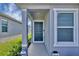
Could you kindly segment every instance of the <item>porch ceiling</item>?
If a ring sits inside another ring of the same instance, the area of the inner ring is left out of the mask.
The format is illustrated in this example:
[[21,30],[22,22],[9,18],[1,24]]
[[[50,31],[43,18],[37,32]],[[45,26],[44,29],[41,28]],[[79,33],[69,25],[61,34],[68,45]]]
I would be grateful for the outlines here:
[[29,11],[30,15],[34,18],[33,19],[39,20],[37,19],[44,20],[46,15],[47,15],[48,11],[47,9],[30,9]]

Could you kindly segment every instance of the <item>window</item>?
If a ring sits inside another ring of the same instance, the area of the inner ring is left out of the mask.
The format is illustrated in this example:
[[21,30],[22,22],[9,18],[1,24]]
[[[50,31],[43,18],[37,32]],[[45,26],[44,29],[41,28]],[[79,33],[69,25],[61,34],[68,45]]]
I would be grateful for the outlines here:
[[58,13],[57,18],[57,25],[60,26],[73,26],[74,24],[74,20],[73,22],[74,18],[74,13]]
[[2,32],[8,32],[8,21],[4,19],[2,19]]
[[[69,41],[73,41],[73,34],[74,22],[74,13],[58,13],[57,16],[57,39],[58,37],[57,41],[59,42],[60,41],[65,41],[63,42]],[[64,29],[63,27],[64,25]]]
[[57,35],[57,39],[58,37],[57,41],[60,42],[73,42],[74,41],[73,38],[73,28],[58,28]]
[[78,45],[78,10],[76,9],[67,9],[63,8],[65,9],[54,9],[54,29],[55,27],[54,31],[55,37],[55,41],[54,42],[55,46],[73,46]]

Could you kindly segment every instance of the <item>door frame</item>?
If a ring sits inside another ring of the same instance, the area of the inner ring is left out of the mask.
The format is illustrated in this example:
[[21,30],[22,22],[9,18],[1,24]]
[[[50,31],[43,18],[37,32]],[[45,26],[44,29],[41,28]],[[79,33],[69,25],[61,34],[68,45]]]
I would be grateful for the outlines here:
[[[44,43],[44,20],[33,20],[33,43]],[[34,41],[34,23],[37,22],[43,22],[43,41]]]

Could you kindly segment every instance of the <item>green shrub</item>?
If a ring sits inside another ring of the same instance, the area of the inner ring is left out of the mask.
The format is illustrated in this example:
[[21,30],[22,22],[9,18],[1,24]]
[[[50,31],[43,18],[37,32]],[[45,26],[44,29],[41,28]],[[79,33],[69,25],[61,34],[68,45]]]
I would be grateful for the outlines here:
[[[22,36],[19,37],[10,39],[8,39],[8,40],[4,42],[0,42],[0,56],[19,56],[22,48],[21,43],[22,45]],[[30,34],[32,33],[28,34],[28,47],[31,43],[32,34]]]
[[21,44],[22,40],[21,37],[16,38],[12,39],[11,39],[5,42],[1,43],[0,44],[0,56],[16,56],[20,55],[21,48]]
[[32,35],[33,34],[30,34],[32,33],[28,34],[28,48],[31,43]]
[[[9,53],[10,52],[8,55],[15,56],[19,56],[21,51],[21,47],[22,49],[21,44],[21,40],[17,39],[16,43],[13,45],[12,46],[11,48],[13,49],[10,49]],[[14,43],[14,42],[13,41],[13,43]]]

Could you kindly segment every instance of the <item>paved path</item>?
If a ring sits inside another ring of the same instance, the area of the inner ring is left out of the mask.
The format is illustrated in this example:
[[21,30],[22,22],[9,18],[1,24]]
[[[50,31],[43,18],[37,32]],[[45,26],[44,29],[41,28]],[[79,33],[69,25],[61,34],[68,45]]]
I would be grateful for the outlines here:
[[7,40],[19,37],[20,36],[22,35],[20,34],[18,35],[10,36],[8,37],[0,38],[0,42],[5,42]]
[[31,43],[31,44],[28,49],[28,55],[31,56],[48,56],[48,55],[45,45],[42,43]]

